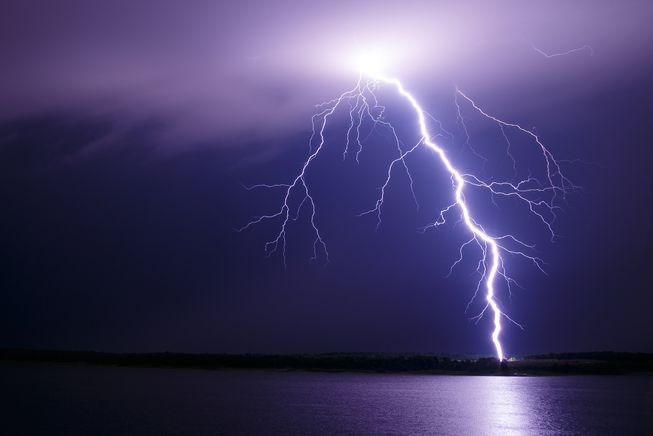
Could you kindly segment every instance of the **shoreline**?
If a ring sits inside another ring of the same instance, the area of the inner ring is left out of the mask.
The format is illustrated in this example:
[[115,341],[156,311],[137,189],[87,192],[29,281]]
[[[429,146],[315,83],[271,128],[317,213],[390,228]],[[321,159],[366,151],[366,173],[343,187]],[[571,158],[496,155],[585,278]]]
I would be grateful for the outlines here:
[[435,375],[536,376],[653,374],[653,353],[619,353],[611,352],[565,353],[527,356],[523,359],[499,362],[496,358],[458,358],[429,354],[387,353],[343,353],[270,355],[266,354],[201,354],[164,352],[160,353],[113,353],[88,351],[38,350],[18,349],[0,349],[0,362],[31,363],[51,363],[94,366],[219,370],[258,370],[280,372],[303,371],[307,372]]

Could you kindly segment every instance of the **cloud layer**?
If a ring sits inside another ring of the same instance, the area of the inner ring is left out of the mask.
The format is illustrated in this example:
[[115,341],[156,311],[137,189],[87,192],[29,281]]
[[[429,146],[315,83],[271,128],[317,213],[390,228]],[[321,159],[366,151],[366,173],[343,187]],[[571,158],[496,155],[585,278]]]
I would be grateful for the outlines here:
[[[313,104],[328,98],[351,82],[356,73],[347,61],[355,52],[378,47],[391,53],[390,73],[410,78],[417,85],[454,80],[477,89],[494,87],[502,89],[521,81],[541,84],[563,77],[585,83],[628,74],[645,60],[646,45],[652,40],[650,26],[653,8],[640,2],[518,2],[371,2],[306,2],[294,0],[260,3],[249,0],[229,3],[199,0],[187,1],[108,1],[84,0],[39,2],[5,1],[0,18],[0,47],[4,64],[0,87],[0,121],[49,113],[72,113],[110,119],[125,127],[148,121],[158,124],[160,140],[172,143],[287,133],[304,130]],[[590,44],[595,54],[577,53],[551,75],[551,61],[531,49],[531,44],[551,53]]]

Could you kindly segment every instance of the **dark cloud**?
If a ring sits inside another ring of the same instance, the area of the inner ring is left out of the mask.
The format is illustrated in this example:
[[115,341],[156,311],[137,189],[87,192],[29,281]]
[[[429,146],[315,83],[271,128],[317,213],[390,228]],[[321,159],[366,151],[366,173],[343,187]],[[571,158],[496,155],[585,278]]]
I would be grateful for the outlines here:
[[[30,1],[4,1],[0,18],[0,49],[3,61],[3,74],[0,83],[0,117],[7,119],[64,110],[110,120],[122,126],[155,121],[159,124],[157,140],[166,145],[228,137],[231,143],[245,135],[251,138],[302,130],[314,104],[330,97],[351,81],[355,73],[347,63],[353,52],[371,47],[382,47],[391,53],[390,71],[411,79],[414,87],[451,79],[475,89],[492,88],[507,91],[519,81],[540,85],[562,79],[579,81],[579,87],[611,77],[630,74],[629,65],[642,61],[650,48],[652,7],[641,2],[491,2],[309,2],[286,0],[278,2],[149,1],[105,1],[57,0],[48,2]],[[591,60],[582,52],[566,63],[545,64],[530,44],[552,52],[590,44],[596,51]]]

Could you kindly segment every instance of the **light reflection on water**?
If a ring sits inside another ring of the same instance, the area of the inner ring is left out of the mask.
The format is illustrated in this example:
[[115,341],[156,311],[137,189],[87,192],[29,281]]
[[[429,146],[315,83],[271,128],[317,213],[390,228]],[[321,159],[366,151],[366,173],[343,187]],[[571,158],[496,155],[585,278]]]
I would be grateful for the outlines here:
[[482,391],[486,394],[480,402],[486,406],[483,414],[488,421],[488,428],[499,430],[502,434],[518,433],[524,429],[533,428],[529,414],[529,398],[525,398],[522,391],[519,389],[519,385],[506,378],[493,377],[485,377],[480,381],[483,385]]
[[0,364],[0,382],[4,416],[0,432],[32,434],[315,434],[319,433],[396,434],[653,434],[653,376],[597,376],[521,377],[449,376],[245,371],[218,371],[10,364]]

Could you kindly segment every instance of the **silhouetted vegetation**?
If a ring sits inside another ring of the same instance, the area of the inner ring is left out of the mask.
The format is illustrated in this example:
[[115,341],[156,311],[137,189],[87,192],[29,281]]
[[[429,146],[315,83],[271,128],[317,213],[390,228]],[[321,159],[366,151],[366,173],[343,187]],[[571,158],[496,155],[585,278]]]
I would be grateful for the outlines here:
[[212,354],[162,353],[136,353],[130,354],[83,351],[29,350],[17,349],[0,350],[0,360],[28,362],[52,362],[74,364],[217,369],[255,369],[380,372],[410,372],[417,373],[522,375],[549,374],[618,374],[638,372],[653,372],[653,354],[600,352],[584,353],[566,353],[529,356],[525,359],[500,362],[496,358],[459,359],[436,355],[388,353],[342,353],[278,355],[248,354]]

